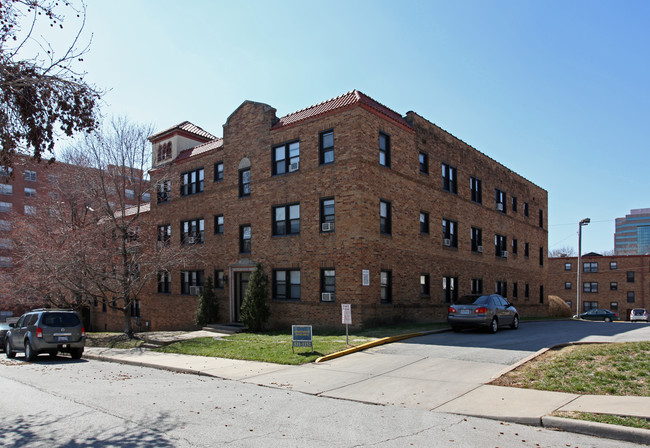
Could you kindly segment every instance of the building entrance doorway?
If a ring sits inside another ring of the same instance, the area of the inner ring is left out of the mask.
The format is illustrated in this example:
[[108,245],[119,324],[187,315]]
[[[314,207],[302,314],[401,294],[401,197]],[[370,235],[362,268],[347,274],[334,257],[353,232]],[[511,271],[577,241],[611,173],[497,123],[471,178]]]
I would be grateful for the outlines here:
[[231,322],[241,322],[241,307],[248,284],[251,273],[250,271],[236,271],[234,274],[234,279],[233,292],[231,302]]

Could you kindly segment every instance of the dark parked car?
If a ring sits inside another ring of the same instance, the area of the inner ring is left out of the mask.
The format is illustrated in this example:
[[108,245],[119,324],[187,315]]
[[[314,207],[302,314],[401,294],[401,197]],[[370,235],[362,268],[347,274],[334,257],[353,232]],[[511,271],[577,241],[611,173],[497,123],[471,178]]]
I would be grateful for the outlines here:
[[452,302],[448,309],[448,321],[454,331],[458,331],[462,328],[471,327],[482,327],[486,328],[493,333],[497,332],[499,327],[508,326],[514,329],[519,328],[519,317],[516,308],[504,298],[498,294],[484,295],[478,295],[474,294],[461,297]]
[[[6,336],[7,331],[11,328],[10,327],[8,323],[0,323],[0,341],[4,341]],[[4,350],[4,343],[2,343],[0,349]]]
[[580,319],[591,320],[601,320],[607,322],[611,322],[618,319],[618,315],[610,310],[604,309],[592,309],[584,313],[580,314]]
[[33,361],[40,353],[47,353],[54,358],[58,352],[68,352],[73,359],[80,359],[84,350],[86,337],[82,321],[78,313],[72,310],[48,309],[37,309],[22,315],[15,324],[11,324],[4,340],[6,354],[7,358],[14,358],[17,352],[24,352],[26,360]]

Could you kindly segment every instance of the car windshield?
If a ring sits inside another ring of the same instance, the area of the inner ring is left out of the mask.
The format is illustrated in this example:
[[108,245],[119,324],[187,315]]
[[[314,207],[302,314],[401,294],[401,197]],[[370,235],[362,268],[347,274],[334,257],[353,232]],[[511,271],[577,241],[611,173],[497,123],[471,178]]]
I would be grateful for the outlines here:
[[481,296],[471,295],[467,295],[459,298],[454,301],[455,304],[464,305],[472,305],[470,304],[479,305],[487,305],[489,302],[489,296],[485,295]]
[[76,326],[80,324],[79,317],[74,313],[48,313],[44,315],[42,323],[46,326],[57,327],[65,327]]

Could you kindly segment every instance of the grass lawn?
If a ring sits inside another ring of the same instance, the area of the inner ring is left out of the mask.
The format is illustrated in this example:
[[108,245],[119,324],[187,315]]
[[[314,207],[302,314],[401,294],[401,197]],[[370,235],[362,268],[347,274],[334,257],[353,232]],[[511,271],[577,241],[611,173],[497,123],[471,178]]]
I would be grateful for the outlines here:
[[569,346],[549,351],[500,378],[493,383],[498,385],[582,394],[650,396],[650,342],[631,342],[627,343],[595,344]]
[[628,417],[605,414],[599,414],[579,412],[556,412],[552,414],[558,417],[569,418],[588,421],[602,423],[646,429],[650,429],[650,422],[646,419],[634,417]]
[[[551,350],[491,383],[497,385],[584,394],[630,396],[650,396],[650,342],[631,342],[627,343],[595,344],[567,346],[556,350]],[[641,418],[578,412],[555,412],[554,416],[639,428],[650,429],[650,422]]]
[[178,342],[155,350],[163,352],[259,361],[283,364],[290,364],[297,365],[312,362],[319,357],[379,339],[385,337],[417,332],[448,328],[447,323],[432,323],[428,324],[416,324],[374,328],[355,332],[349,335],[350,345],[346,345],[346,339],[345,332],[315,332],[313,336],[313,353],[310,348],[297,347],[292,350],[292,341],[290,332],[274,332],[254,334],[250,333],[241,333],[216,339],[211,337],[201,338]]

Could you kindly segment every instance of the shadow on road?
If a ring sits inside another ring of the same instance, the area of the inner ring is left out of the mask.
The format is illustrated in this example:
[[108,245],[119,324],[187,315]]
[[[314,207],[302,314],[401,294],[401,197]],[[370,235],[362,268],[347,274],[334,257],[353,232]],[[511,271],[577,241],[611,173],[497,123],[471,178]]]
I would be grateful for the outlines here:
[[[2,431],[0,435],[0,446],[5,448],[14,447],[66,447],[71,448],[95,446],[106,446],[124,448],[139,448],[170,447],[175,446],[164,435],[163,431],[154,428],[163,428],[167,430],[178,425],[167,416],[162,415],[136,425],[125,422],[123,427],[116,427],[109,431],[105,428],[95,430],[91,427],[87,427],[76,434],[72,431],[64,433],[53,431],[53,427],[60,427],[58,417],[39,414],[40,415],[16,416],[12,419],[5,419],[2,424]],[[79,413],[75,415],[67,415],[66,419],[78,419],[83,422],[84,416]],[[74,424],[69,428],[75,428]]]

